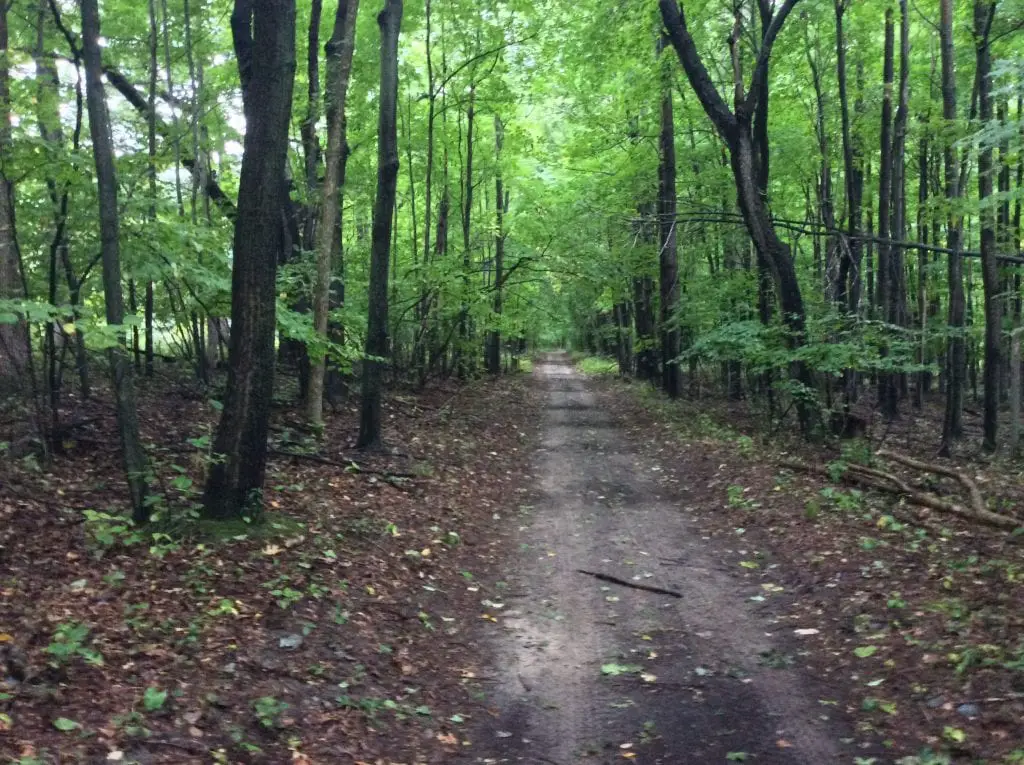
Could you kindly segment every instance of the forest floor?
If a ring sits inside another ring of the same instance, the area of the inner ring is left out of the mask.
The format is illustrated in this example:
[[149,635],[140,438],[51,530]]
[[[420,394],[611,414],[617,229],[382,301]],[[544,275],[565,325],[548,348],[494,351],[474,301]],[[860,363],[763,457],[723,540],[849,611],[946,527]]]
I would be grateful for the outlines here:
[[[332,414],[322,445],[305,437],[285,407],[276,412],[265,524],[226,528],[189,524],[143,533],[116,520],[123,506],[111,412],[98,404],[80,405],[67,452],[44,469],[29,458],[0,462],[0,763],[297,763],[301,765],[447,763],[852,763],[1024,763],[1024,556],[1005,532],[984,529],[778,466],[782,456],[835,457],[782,438],[761,439],[748,412],[705,400],[668,402],[644,386],[584,376],[556,354],[525,375],[393,395],[386,402],[388,452],[369,458],[352,450],[358,412],[347,406]],[[217,413],[178,383],[143,389],[144,429],[171,517],[195,503],[207,435]],[[1021,488],[1006,469],[978,468],[985,490],[1013,508]]]

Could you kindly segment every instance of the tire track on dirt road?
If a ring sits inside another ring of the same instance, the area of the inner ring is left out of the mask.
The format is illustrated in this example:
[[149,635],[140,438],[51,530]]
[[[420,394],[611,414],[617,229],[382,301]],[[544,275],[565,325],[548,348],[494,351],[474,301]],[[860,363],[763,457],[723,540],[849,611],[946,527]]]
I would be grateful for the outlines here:
[[[496,719],[478,723],[471,746],[459,760],[468,763],[671,763],[675,765],[746,761],[762,765],[825,765],[854,761],[847,730],[835,708],[820,704],[829,694],[797,671],[769,660],[785,651],[768,616],[756,614],[748,596],[724,568],[712,547],[696,533],[687,507],[661,499],[656,480],[658,467],[642,460],[565,355],[550,354],[534,370],[547,395],[543,441],[536,458],[538,502],[526,510],[516,538],[521,550],[504,579],[515,596],[507,599],[489,649],[498,686],[490,700]],[[602,572],[622,579],[679,591],[681,598],[627,588],[579,573],[577,569]],[[684,496],[702,489],[684,486]]]

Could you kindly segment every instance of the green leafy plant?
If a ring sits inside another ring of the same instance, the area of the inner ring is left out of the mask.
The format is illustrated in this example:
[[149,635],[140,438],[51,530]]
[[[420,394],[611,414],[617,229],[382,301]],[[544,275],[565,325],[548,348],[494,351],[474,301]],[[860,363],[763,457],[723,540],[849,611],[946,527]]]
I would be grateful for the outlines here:
[[291,706],[287,702],[281,701],[272,696],[264,696],[255,700],[252,705],[253,711],[260,725],[265,728],[272,729],[280,727],[282,722],[282,717]]
[[60,623],[54,632],[50,643],[44,650],[51,658],[51,663],[56,666],[65,666],[77,658],[84,660],[87,664],[98,666],[103,665],[104,661],[102,654],[87,642],[91,628],[80,622],[69,621]]
[[145,711],[151,713],[160,711],[164,706],[168,697],[168,692],[154,687],[147,687],[143,696],[143,707]]

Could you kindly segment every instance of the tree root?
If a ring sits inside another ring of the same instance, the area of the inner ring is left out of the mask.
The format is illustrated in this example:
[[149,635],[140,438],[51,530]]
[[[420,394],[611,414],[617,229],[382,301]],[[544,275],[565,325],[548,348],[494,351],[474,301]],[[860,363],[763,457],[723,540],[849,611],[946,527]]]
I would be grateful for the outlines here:
[[[1012,531],[1024,526],[1024,521],[988,510],[977,484],[966,474],[949,467],[923,462],[881,449],[877,454],[905,466],[954,478],[966,489],[970,498],[970,507],[916,488],[892,473],[879,469],[852,463],[847,465],[842,477],[845,481],[855,483],[874,489],[904,496],[912,503],[931,509],[955,515],[994,527]],[[779,464],[784,467],[832,478],[831,473],[824,467],[791,460],[782,460]]]

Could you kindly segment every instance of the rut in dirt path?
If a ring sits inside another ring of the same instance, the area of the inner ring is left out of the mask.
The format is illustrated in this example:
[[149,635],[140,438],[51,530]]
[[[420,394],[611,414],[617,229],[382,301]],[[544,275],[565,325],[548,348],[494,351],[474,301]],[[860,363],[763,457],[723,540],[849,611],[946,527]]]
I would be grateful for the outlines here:
[[[754,614],[748,595],[724,569],[711,544],[695,533],[685,503],[663,501],[656,482],[658,467],[644,462],[630,447],[614,421],[564,355],[551,354],[534,371],[547,396],[542,446],[536,459],[538,502],[524,512],[517,541],[523,551],[506,576],[510,592],[491,648],[498,689],[492,701],[498,716],[477,732],[468,762],[571,763],[624,762],[690,764],[737,762],[745,752],[747,762],[816,765],[853,761],[853,754],[839,741],[846,734],[827,701],[827,689],[816,688],[778,658],[787,655],[773,640],[770,619]],[[580,573],[579,568],[640,584],[679,592],[681,598],[629,588]]]

